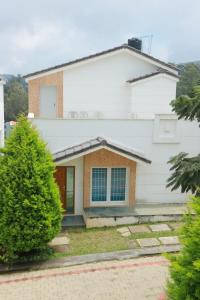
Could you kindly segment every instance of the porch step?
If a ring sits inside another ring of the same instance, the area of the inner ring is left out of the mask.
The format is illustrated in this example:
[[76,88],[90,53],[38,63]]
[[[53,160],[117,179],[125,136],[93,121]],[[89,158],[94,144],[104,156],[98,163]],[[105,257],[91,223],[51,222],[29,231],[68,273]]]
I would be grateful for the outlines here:
[[65,215],[63,218],[62,223],[62,227],[63,229],[71,227],[85,227],[85,223],[82,215],[75,215],[73,216],[69,215]]

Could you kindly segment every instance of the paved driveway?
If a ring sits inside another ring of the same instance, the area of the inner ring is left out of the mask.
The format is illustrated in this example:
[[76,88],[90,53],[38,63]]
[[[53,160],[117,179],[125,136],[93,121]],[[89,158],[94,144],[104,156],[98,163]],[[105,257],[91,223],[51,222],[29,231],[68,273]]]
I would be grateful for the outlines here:
[[159,300],[163,299],[163,293],[168,271],[168,262],[162,256],[149,257],[120,261],[116,261],[96,263],[78,266],[40,271],[29,272],[10,274],[0,276],[0,300],[7,300],[76,300],[105,300],[109,299],[116,300],[124,300],[128,299],[140,300],[144,299],[153,300]]

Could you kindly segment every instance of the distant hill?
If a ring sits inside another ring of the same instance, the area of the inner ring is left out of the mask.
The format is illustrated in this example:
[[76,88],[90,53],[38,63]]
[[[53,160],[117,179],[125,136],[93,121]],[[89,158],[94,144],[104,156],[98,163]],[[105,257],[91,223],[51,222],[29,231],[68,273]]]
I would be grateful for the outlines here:
[[180,64],[177,65],[178,69],[179,67],[180,73],[179,71],[180,78],[179,82],[177,84],[177,96],[183,95],[191,95],[192,93],[192,89],[194,85],[200,84],[200,61],[194,61],[192,62],[187,62]]
[[20,76],[22,75],[18,75],[16,76],[12,74],[3,74],[3,76],[2,74],[3,78],[5,81],[7,83],[11,81],[17,79],[15,78],[19,78],[22,85],[26,88],[27,88],[27,83],[23,77]]
[[200,68],[200,60],[196,61],[192,61],[178,64],[180,65],[184,65],[185,66],[189,64],[194,64]]
[[28,106],[28,88],[27,84],[24,79],[19,75],[15,76],[11,74],[4,74],[3,77],[6,83],[4,89],[4,94],[5,114],[5,122],[11,121],[15,121],[17,116],[22,113],[23,113],[27,114]]

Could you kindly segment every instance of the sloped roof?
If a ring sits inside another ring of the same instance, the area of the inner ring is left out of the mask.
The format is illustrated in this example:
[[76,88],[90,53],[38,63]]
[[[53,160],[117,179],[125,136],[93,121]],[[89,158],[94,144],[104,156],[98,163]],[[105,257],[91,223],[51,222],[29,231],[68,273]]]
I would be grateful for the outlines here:
[[152,56],[142,52],[134,48],[127,45],[128,44],[124,44],[122,45],[117,47],[111,48],[107,50],[100,52],[87,56],[74,60],[67,62],[63,64],[58,65],[48,68],[37,71],[23,76],[24,78],[28,78],[34,76],[54,70],[58,69],[74,64],[87,60],[100,56],[116,51],[123,49],[127,49],[131,51],[149,59],[153,61],[169,68],[177,71],[178,69],[174,66],[168,63],[166,63]]
[[153,77],[160,74],[165,74],[176,78],[179,79],[179,76],[173,73],[166,70],[163,70],[163,69],[152,73],[143,75],[144,76],[137,77],[130,80],[127,80],[127,83],[132,83],[143,80],[148,78]]
[[120,145],[110,140],[106,139],[102,137],[99,137],[92,139],[77,145],[72,146],[57,152],[53,153],[53,157],[55,162],[61,161],[65,159],[72,159],[76,156],[81,154],[83,155],[93,150],[94,151],[100,147],[104,148],[104,147],[108,148],[112,151],[116,151],[129,157],[133,159],[141,161],[147,163],[151,164],[151,161],[145,157],[143,153],[142,153],[137,150]]

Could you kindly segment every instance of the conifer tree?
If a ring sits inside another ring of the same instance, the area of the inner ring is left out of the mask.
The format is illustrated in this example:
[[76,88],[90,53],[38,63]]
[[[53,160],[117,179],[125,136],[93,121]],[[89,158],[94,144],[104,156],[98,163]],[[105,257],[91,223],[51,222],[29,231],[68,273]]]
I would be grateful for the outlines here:
[[37,131],[32,125],[24,116],[20,116],[16,125],[6,143],[5,148],[1,149],[0,162],[0,254],[2,259],[7,260],[11,260],[16,259],[22,255],[37,250],[45,248],[48,242],[53,239],[56,234],[60,231],[61,217],[61,208],[58,188],[53,177],[54,169],[54,164],[50,152],[46,149],[46,145],[41,139]]

